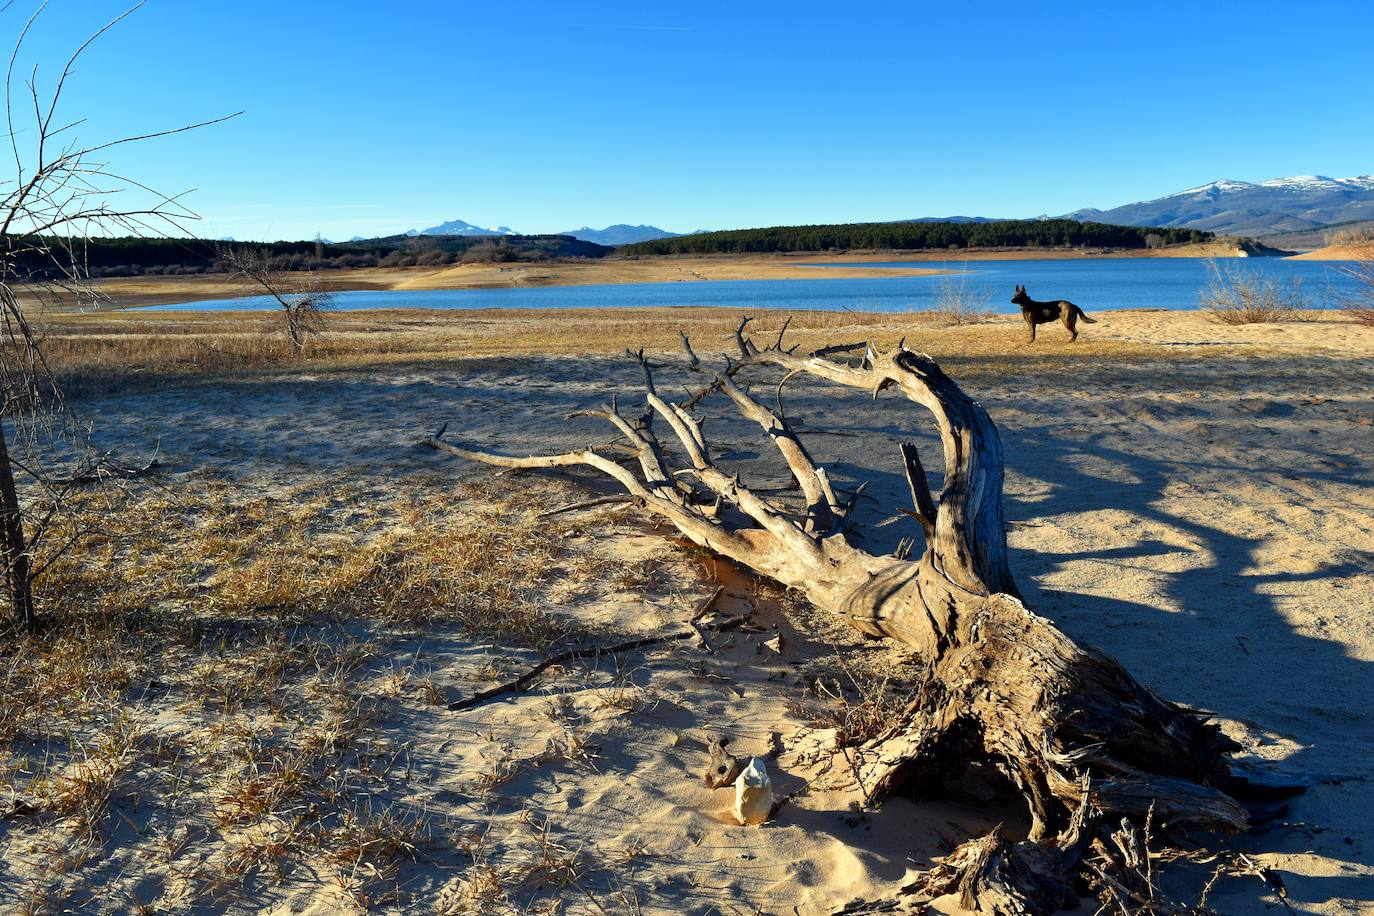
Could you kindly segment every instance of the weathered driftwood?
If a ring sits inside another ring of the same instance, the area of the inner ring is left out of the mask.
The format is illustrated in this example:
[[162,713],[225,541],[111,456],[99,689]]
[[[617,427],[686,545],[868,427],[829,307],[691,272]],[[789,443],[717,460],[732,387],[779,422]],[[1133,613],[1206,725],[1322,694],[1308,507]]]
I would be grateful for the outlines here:
[[[667,520],[692,541],[804,593],[815,605],[841,615],[866,634],[896,639],[918,652],[929,665],[933,687],[914,699],[888,732],[863,745],[858,776],[871,801],[912,786],[931,786],[974,763],[991,765],[1013,783],[1026,800],[1031,822],[1029,841],[1014,841],[997,832],[961,846],[912,893],[959,892],[967,904],[989,913],[1044,913],[1070,901],[1085,842],[1123,817],[1142,818],[1152,809],[1156,824],[1239,831],[1248,814],[1229,794],[1228,753],[1236,746],[1190,711],[1162,699],[1136,681],[1111,656],[1080,646],[1022,603],[1009,568],[1002,507],[1003,461],[1000,438],[992,421],[929,357],[903,348],[880,354],[860,343],[800,354],[778,342],[761,350],[746,334],[747,318],[734,334],[738,354],[695,395],[679,404],[661,398],[642,352],[647,406],[640,417],[628,418],[613,404],[593,414],[612,423],[638,467],[638,474],[599,447],[548,456],[519,457],[459,446],[434,436],[427,443],[462,457],[508,468],[589,466],[616,480],[648,512]],[[735,381],[747,367],[774,367],[788,378],[803,374],[873,394],[892,389],[931,412],[943,443],[945,478],[937,503],[914,445],[901,449],[926,545],[915,559],[871,555],[845,537],[853,500],[843,503],[784,415],[761,404]],[[722,393],[772,440],[796,481],[804,505],[798,511],[764,497],[713,464],[706,438],[691,408],[713,393]],[[656,419],[669,426],[688,467],[674,472],[652,427]],[[855,366],[828,357],[861,349],[866,353]],[[702,372],[701,362],[683,336],[690,367]]]

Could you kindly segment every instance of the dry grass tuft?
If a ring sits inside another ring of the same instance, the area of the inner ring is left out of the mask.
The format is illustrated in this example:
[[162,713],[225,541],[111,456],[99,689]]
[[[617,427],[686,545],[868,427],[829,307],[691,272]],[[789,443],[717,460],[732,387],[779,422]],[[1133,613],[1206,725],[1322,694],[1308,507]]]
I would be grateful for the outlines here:
[[557,836],[555,824],[526,810],[520,816],[521,833],[495,840],[488,831],[467,833],[458,840],[470,863],[466,872],[443,887],[434,900],[434,911],[445,916],[537,911],[517,904],[517,899],[534,889],[557,900],[550,912],[561,911],[569,897],[576,895],[584,896],[596,912],[608,911],[585,887],[589,873],[597,870],[583,850],[571,848]]
[[414,858],[427,838],[428,827],[423,821],[392,806],[377,810],[366,805],[347,810],[338,826],[330,829],[323,840],[328,859],[337,869],[340,886],[358,906],[366,910],[391,901],[394,881],[401,862]]
[[860,745],[889,731],[902,720],[901,714],[912,698],[907,686],[894,683],[890,677],[875,678],[851,673],[848,688],[837,679],[816,679],[815,694],[819,702],[804,711],[816,727],[836,729],[836,747],[850,747]]

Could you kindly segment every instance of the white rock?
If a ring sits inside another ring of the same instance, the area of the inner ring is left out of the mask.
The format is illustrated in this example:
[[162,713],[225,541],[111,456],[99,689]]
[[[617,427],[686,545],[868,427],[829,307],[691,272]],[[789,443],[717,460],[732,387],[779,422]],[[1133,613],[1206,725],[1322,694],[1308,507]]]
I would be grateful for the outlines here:
[[734,814],[741,825],[759,824],[767,818],[773,802],[771,783],[763,759],[754,756],[735,782],[735,797]]

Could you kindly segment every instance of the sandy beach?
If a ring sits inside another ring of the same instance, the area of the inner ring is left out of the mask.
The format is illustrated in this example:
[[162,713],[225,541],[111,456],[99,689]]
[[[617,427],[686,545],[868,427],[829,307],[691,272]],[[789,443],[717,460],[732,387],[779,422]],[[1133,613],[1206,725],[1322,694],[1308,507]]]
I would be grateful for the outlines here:
[[[568,912],[832,914],[853,899],[883,900],[956,844],[1002,820],[1024,830],[1024,812],[912,798],[862,810],[822,749],[845,705],[899,700],[918,668],[897,645],[867,640],[776,589],[702,555],[620,503],[546,514],[614,490],[587,474],[505,476],[419,446],[443,422],[451,438],[525,453],[579,448],[601,431],[567,413],[634,395],[639,370],[619,352],[637,340],[648,347],[664,391],[690,383],[674,338],[685,325],[703,357],[724,350],[733,316],[686,309],[680,312],[339,315],[314,355],[296,364],[267,349],[245,370],[188,362],[165,341],[271,334],[242,316],[81,316],[53,329],[54,352],[79,384],[73,406],[100,449],[138,463],[156,447],[163,466],[151,485],[122,496],[122,521],[72,552],[56,575],[94,590],[87,634],[118,624],[100,663],[53,692],[18,693],[24,671],[11,671],[8,692],[38,710],[4,767],[13,811],[54,811],[0,818],[0,909],[88,905],[93,896],[166,910],[297,913],[352,911]],[[1374,330],[1327,313],[1312,321],[1229,327],[1190,312],[1103,312],[1075,346],[1050,333],[1028,348],[1011,318],[952,328],[882,315],[798,315],[797,343],[860,339],[927,350],[992,413],[1007,452],[1006,502],[1014,572],[1028,603],[1078,640],[1112,652],[1147,686],[1216,718],[1249,760],[1311,782],[1284,815],[1226,845],[1281,873],[1298,913],[1357,914],[1374,904],[1374,710],[1374,489]],[[786,409],[843,486],[869,479],[871,540],[875,553],[911,533],[897,443],[930,440],[929,419],[898,398],[835,397],[823,384],[790,383]],[[605,643],[677,633],[721,586],[708,621],[749,613],[748,627],[556,667],[526,687],[461,712],[443,706],[507,679],[570,638]],[[721,731],[765,762],[779,792],[802,791],[762,828],[731,821],[729,793],[702,785],[706,740]],[[713,443],[731,466],[762,487],[786,474],[751,427],[712,404]],[[1213,908],[1237,916],[1272,912],[1276,900],[1253,876],[1222,875],[1207,893]],[[80,374],[73,365],[113,346],[151,353],[142,375]],[[1158,864],[1175,899],[1197,901],[1217,862]],[[58,805],[95,775],[106,794],[100,810]],[[55,660],[61,631],[33,657]],[[774,333],[783,316],[765,315],[757,334]],[[81,578],[96,563],[109,582]],[[156,521],[161,540],[138,539]]]

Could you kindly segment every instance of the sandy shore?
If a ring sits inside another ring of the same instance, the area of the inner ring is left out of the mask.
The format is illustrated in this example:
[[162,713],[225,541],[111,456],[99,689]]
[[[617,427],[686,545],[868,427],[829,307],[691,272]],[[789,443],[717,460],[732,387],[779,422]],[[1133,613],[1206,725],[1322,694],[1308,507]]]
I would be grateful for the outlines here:
[[1374,243],[1365,242],[1357,244],[1333,245],[1292,256],[1291,260],[1366,260],[1374,258]]
[[[1078,639],[1114,654],[1147,686],[1216,717],[1247,758],[1313,782],[1286,815],[1228,843],[1283,875],[1298,913],[1351,915],[1374,907],[1374,574],[1374,331],[1330,314],[1308,322],[1233,327],[1211,324],[1198,312],[1101,312],[1076,346],[1050,335],[1028,348],[1014,319],[947,328],[898,316],[801,316],[800,341],[865,339],[927,350],[990,411],[1004,439],[1012,568],[1029,604]],[[761,630],[718,639],[714,654],[686,642],[554,670],[530,688],[465,713],[445,712],[424,691],[459,699],[533,662],[538,653],[453,632],[343,622],[351,644],[368,647],[348,676],[371,705],[362,733],[371,737],[370,796],[430,825],[419,853],[399,855],[375,910],[520,913],[563,899],[570,912],[829,914],[854,898],[884,898],[957,842],[1005,818],[1014,832],[1022,814],[900,798],[875,811],[852,810],[853,795],[828,788],[821,765],[799,753],[818,724],[803,714],[817,676],[846,683],[847,672],[907,671],[900,650],[861,640],[745,580],[726,577],[728,614],[755,607]],[[216,504],[321,504],[307,526],[321,541],[439,518],[457,526],[495,511],[507,524],[608,489],[593,478],[492,477],[490,470],[443,457],[415,443],[444,421],[452,438],[533,453],[578,448],[600,435],[594,420],[564,420],[618,392],[632,401],[639,371],[618,350],[642,340],[660,364],[659,390],[675,391],[692,380],[676,350],[675,327],[686,323],[703,358],[726,349],[726,320],[705,310],[576,316],[558,312],[364,317],[340,321],[331,333],[354,341],[345,351],[238,373],[182,374],[104,394],[92,389],[74,403],[101,448],[132,457],[160,442],[166,486],[184,503],[209,486]],[[157,792],[130,789],[111,800],[111,836],[79,859],[54,856],[66,829],[33,819],[0,820],[0,909],[19,905],[43,888],[79,901],[80,887],[166,909],[211,904],[220,912],[328,913],[358,908],[347,859],[324,853],[233,871],[255,829],[280,838],[291,818],[230,824],[194,813],[190,788],[164,814]],[[618,638],[674,632],[716,584],[672,538],[613,505],[562,516],[556,560],[527,597],[551,613]],[[879,523],[908,501],[896,445],[913,435],[929,443],[928,418],[895,397],[835,399],[833,390],[797,379],[787,387],[787,411],[842,486],[872,480],[864,523]],[[199,678],[179,648],[121,695],[125,711],[166,742],[254,727],[259,743],[276,713],[189,704],[181,684]],[[738,753],[764,755],[777,787],[814,786],[759,829],[730,824],[728,798],[701,785],[705,735],[728,731]],[[712,405],[713,443],[751,483],[775,483],[784,473],[752,428]],[[178,338],[230,326],[236,315],[82,319],[55,332],[113,341],[171,326]],[[1271,914],[1276,902],[1253,877],[1222,876],[1209,903],[1228,916]],[[1178,899],[1195,902],[1213,868],[1173,864],[1166,889]],[[880,552],[919,528],[907,519],[872,529],[865,546]],[[427,498],[426,512],[400,522],[385,512]],[[175,537],[186,538],[213,516],[203,507]],[[782,653],[763,646],[780,629]],[[782,321],[762,315],[762,336]]]
[[[815,279],[822,274],[815,264],[843,261],[843,257],[738,256],[714,257],[577,260],[500,264],[469,264],[440,268],[377,268],[330,271],[320,274],[323,287],[335,290],[445,290],[727,280]],[[134,307],[208,299],[231,298],[258,294],[227,275],[206,275],[186,277],[111,278],[100,281],[98,288],[114,307]],[[950,271],[938,268],[920,269],[846,268],[826,268],[824,276],[832,278],[864,278],[939,274]],[[862,257],[852,261],[876,260]]]
[[[1149,257],[1231,257],[1239,254],[1233,246],[1219,242],[1151,250],[1067,249],[960,249],[956,251],[889,251],[830,254],[641,257],[500,264],[472,264],[438,268],[377,268],[331,271],[320,274],[323,287],[336,290],[442,290],[727,280],[852,279],[938,274],[956,271],[968,261],[1003,259],[1059,259]],[[133,307],[258,294],[240,282],[222,274],[179,277],[112,278],[99,281],[98,288],[112,307]],[[940,265],[927,268],[881,268],[844,266],[887,261]]]

